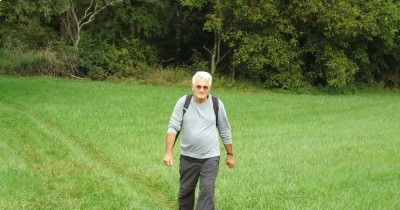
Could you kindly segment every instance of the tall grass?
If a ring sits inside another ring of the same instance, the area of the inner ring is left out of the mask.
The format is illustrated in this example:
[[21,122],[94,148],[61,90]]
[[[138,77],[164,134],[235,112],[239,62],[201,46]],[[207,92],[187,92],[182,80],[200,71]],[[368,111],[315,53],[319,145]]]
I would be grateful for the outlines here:
[[31,50],[17,47],[13,48],[0,48],[0,73],[6,73],[12,75],[32,76],[33,75],[62,76],[68,76],[77,72],[77,67],[79,58],[75,49],[67,46],[60,45],[38,50]]
[[[177,99],[190,91],[190,87],[173,87],[66,80],[45,78],[19,78],[0,76],[0,209],[176,209],[179,150],[175,149],[175,165],[171,168],[164,167],[161,160],[164,150],[164,134],[173,107]],[[224,165],[225,154],[221,157],[220,173],[217,180],[216,203],[218,209],[400,209],[400,140],[398,136],[400,128],[400,95],[391,92],[362,93],[351,95],[295,95],[266,92],[244,93],[220,88],[213,90],[213,94],[219,96],[226,106],[233,131],[235,156],[237,161],[236,169],[230,170]]]

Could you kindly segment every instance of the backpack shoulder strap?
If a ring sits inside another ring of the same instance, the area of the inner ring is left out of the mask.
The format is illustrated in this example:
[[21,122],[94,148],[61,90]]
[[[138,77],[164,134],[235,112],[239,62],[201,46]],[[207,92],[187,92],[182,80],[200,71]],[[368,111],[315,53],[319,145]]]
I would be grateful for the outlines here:
[[[182,121],[183,123],[183,118],[186,112],[187,111],[191,101],[193,94],[190,94],[186,95],[185,103],[184,104],[182,117]],[[180,131],[178,131],[175,137],[174,146],[176,142],[180,133]]]
[[216,125],[218,125],[218,117],[219,105],[219,101],[218,97],[214,96],[212,96],[212,99],[214,112],[216,119]]
[[182,116],[185,114],[190,104],[193,94],[188,94],[190,95],[186,95],[186,98],[183,109],[183,114]]

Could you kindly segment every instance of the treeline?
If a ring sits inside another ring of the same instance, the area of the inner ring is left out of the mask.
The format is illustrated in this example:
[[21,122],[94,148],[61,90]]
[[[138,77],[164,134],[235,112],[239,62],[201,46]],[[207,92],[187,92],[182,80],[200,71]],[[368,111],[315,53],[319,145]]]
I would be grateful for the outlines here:
[[12,74],[23,75],[44,74],[62,76],[90,77],[99,80],[111,77],[141,77],[153,69],[179,69],[184,68],[188,71],[199,69],[206,69],[214,73],[228,78],[249,80],[261,84],[267,88],[294,89],[304,87],[326,87],[338,89],[361,84],[367,85],[383,83],[391,87],[400,86],[400,0],[183,0],[1,0],[0,5],[0,71]]

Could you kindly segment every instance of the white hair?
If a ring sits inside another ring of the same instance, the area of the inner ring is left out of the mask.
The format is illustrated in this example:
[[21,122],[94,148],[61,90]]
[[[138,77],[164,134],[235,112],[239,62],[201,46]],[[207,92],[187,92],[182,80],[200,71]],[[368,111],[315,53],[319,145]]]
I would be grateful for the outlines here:
[[209,81],[210,87],[212,83],[212,77],[210,73],[203,71],[197,71],[194,75],[192,79],[192,84],[194,85],[196,82],[198,78],[208,79],[207,80]]

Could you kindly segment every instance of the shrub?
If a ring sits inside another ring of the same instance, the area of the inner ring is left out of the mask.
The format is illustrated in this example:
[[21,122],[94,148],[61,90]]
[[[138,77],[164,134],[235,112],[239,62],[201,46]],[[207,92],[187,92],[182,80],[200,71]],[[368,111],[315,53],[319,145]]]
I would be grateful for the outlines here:
[[339,88],[337,89],[343,88],[352,83],[354,79],[354,75],[358,72],[358,65],[353,62],[341,51],[335,51],[331,49],[326,49],[325,54],[326,62],[324,63],[325,69],[325,76],[327,80],[328,86],[332,88]]
[[76,73],[78,61],[78,56],[75,50],[71,47],[67,46],[61,42],[60,42],[43,49],[33,50],[23,47],[15,47],[10,46],[0,49],[0,69],[5,73],[24,76],[37,75],[64,76]]
[[104,41],[98,42],[95,40],[89,38],[91,37],[86,37],[86,41],[81,43],[79,50],[79,53],[81,60],[80,66],[83,74],[87,75],[91,78],[96,80],[117,77],[117,78],[130,77],[140,78],[144,76],[144,72],[148,70],[148,66],[157,62],[155,49],[148,45],[136,39],[123,39],[123,46],[117,46]]

